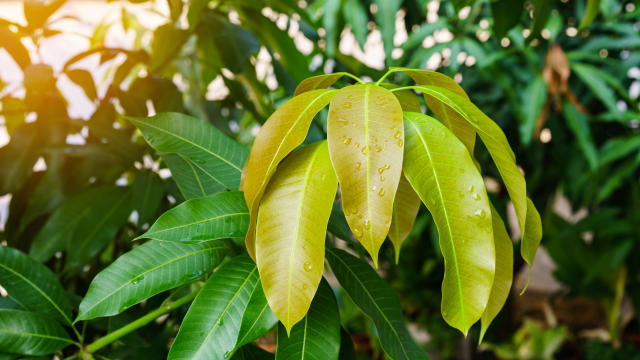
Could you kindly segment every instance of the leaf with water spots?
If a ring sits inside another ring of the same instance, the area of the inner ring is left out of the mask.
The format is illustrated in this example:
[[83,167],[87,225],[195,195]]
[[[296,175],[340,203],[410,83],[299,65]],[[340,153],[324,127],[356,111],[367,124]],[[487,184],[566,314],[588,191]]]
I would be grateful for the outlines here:
[[337,188],[337,180],[330,161],[326,141],[321,141],[301,148],[288,157],[278,168],[264,194],[258,215],[256,243],[256,261],[260,274],[263,288],[270,307],[288,331],[306,315],[322,276],[324,257],[325,234]]
[[388,233],[393,209],[393,202],[400,177],[402,168],[404,137],[401,106],[398,100],[389,90],[370,84],[348,86],[338,91],[331,102],[328,119],[328,142],[331,159],[341,186],[342,206],[350,228],[377,264],[378,252]]
[[250,226],[245,240],[248,252],[255,260],[255,222],[257,218],[259,204],[265,189],[278,164],[292,151],[303,142],[306,137],[309,127],[314,116],[329,103],[336,91],[320,89],[306,92],[296,96],[284,104],[275,112],[269,118],[262,127],[257,135],[250,153],[243,183],[244,196],[251,215]]
[[423,114],[407,112],[405,116],[405,125],[406,137],[404,174],[432,215],[438,230],[440,247],[445,260],[445,272],[442,287],[442,315],[446,322],[466,335],[470,327],[480,318],[486,307],[493,281],[495,269],[495,259],[490,208],[483,180],[468,151],[452,132],[435,119]]

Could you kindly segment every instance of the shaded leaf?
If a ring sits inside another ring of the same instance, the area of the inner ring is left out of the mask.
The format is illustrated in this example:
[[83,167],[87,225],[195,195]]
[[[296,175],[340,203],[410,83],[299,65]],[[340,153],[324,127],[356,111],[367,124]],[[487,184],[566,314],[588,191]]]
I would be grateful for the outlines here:
[[41,141],[36,123],[22,124],[14,131],[8,144],[0,148],[0,195],[16,192],[27,179],[32,172],[33,167],[37,160],[40,154],[40,141]]
[[145,299],[193,280],[209,272],[221,262],[227,251],[227,247],[219,241],[208,241],[195,244],[177,244],[168,242],[150,241],[122,255],[94,278],[88,290],[79,307],[79,313],[76,321],[86,320],[102,316],[109,316],[118,314]]
[[524,0],[497,0],[490,2],[491,11],[493,20],[493,32],[496,38],[501,39],[506,36],[509,30],[515,26],[520,22],[521,14],[524,8]]
[[396,264],[398,264],[401,247],[402,243],[409,234],[413,226],[420,207],[420,198],[409,183],[404,175],[401,176],[393,206],[393,210],[389,234],[391,240],[395,251]]
[[393,360],[402,359],[428,359],[425,353],[414,341],[405,327],[401,307],[395,291],[364,261],[340,249],[327,249],[326,257],[334,274],[343,288],[349,295],[354,302],[374,323],[379,336],[382,347],[387,355]]
[[137,173],[133,186],[133,204],[138,213],[138,225],[145,224],[154,218],[156,213],[158,210],[164,194],[164,183],[157,174],[151,171],[141,171]]
[[399,102],[389,90],[369,84],[348,86],[338,91],[331,102],[328,119],[328,142],[331,159],[341,187],[342,207],[350,227],[356,236],[377,264],[379,250],[389,230],[393,208],[393,201],[401,174],[404,131],[402,124],[402,110]]
[[65,70],[65,72],[71,81],[77,85],[82,88],[87,97],[92,101],[96,100],[98,96],[97,91],[93,77],[89,71],[82,69]]
[[258,272],[256,266],[248,256],[238,256],[223,265],[211,276],[190,307],[183,321],[177,336],[170,350],[168,359],[201,359],[211,360],[228,358],[235,345],[241,325],[240,321],[250,299],[252,293],[259,280]]
[[521,256],[529,265],[529,280],[530,278],[533,261],[542,237],[542,229],[540,216],[532,201],[527,197],[527,209],[525,230],[527,229],[522,239],[521,248]]
[[349,333],[341,326],[340,333],[340,345],[339,360],[358,360],[356,355],[354,346],[353,341]]
[[400,9],[401,1],[399,0],[372,0],[377,6],[377,11],[374,16],[375,16],[376,22],[380,28],[385,55],[385,63],[389,64],[392,62],[391,53],[394,48],[394,36],[396,32],[396,15]]
[[546,100],[547,94],[546,84],[542,76],[538,75],[523,91],[521,95],[521,103],[520,114],[522,119],[518,129],[519,130],[521,142],[525,145],[529,144],[533,138],[538,119]]
[[146,233],[138,238],[149,238],[157,240],[186,243],[194,243],[208,240],[226,238],[240,238],[245,235],[249,219],[249,214],[243,200],[242,192],[232,191],[234,192],[225,192],[201,198],[191,199],[184,202],[162,214]]
[[186,115],[177,113],[164,113],[148,118],[127,118],[141,130],[147,141],[156,151],[163,153],[174,153],[182,155],[191,161],[194,166],[226,187],[233,190],[238,188],[243,165],[248,154],[248,150],[242,145],[229,138],[214,127],[204,122]]
[[578,145],[586,159],[591,169],[594,170],[598,167],[598,153],[591,135],[588,118],[577,110],[571,103],[565,103],[563,106],[563,114],[569,128],[578,140]]
[[48,315],[67,324],[71,324],[71,306],[66,293],[55,274],[50,270],[27,255],[16,249],[0,245],[0,284],[14,301],[21,305],[24,309]]
[[178,28],[172,23],[168,23],[157,27],[154,31],[151,46],[151,60],[149,65],[151,72],[158,72],[176,57],[185,42],[188,38],[189,32],[182,29]]
[[258,283],[254,289],[245,311],[243,315],[237,341],[235,347],[237,349],[257,339],[271,329],[278,323],[278,319],[270,308],[260,283]]
[[325,30],[325,50],[328,57],[333,57],[336,47],[337,40],[339,41],[341,29],[338,28],[338,16],[341,6],[341,0],[325,0],[324,3],[322,15],[322,23]]
[[224,191],[225,187],[197,166],[191,161],[182,155],[165,153],[161,155],[171,171],[173,180],[175,181],[180,191],[184,198],[189,199],[197,198],[215,194]]
[[57,323],[36,313],[29,312],[18,310],[4,309],[0,309],[0,348],[4,351],[26,355],[43,355],[50,354],[74,343],[62,327]]
[[336,91],[323,89],[305,92],[288,101],[272,114],[262,127],[255,140],[249,156],[245,180],[243,186],[244,194],[251,216],[251,224],[245,242],[250,256],[255,257],[255,223],[258,212],[258,205],[269,181],[280,161],[304,141],[313,117],[328,104]]
[[[202,18],[199,33],[204,38],[203,41],[212,41],[215,47],[214,49],[219,56],[223,66],[231,71],[235,73],[241,72],[250,56],[259,50],[260,45],[252,33],[240,26],[232,23],[224,17],[212,11],[207,11]],[[211,57],[211,52],[206,54]]]
[[495,256],[492,238],[492,223],[489,203],[482,178],[466,148],[448,129],[435,119],[422,114],[407,112],[405,116],[406,137],[404,174],[432,215],[438,230],[440,248],[445,260],[445,271],[442,287],[442,315],[446,322],[466,335],[469,329],[480,317],[484,311],[490,294],[495,268]]
[[350,29],[353,33],[361,49],[364,49],[364,44],[366,43],[368,32],[367,26],[368,22],[368,14],[360,0],[345,0],[342,10],[343,10],[343,17],[346,23],[350,25]]
[[302,321],[292,328],[290,332],[286,330],[284,326],[280,325],[278,331],[278,341],[276,355],[276,360],[318,359],[337,360],[340,347],[340,320],[337,301],[333,292],[327,281],[323,279],[320,283],[318,290],[314,297],[308,312]]
[[586,11],[580,23],[579,28],[580,30],[586,27],[593,21],[600,11],[601,0],[587,0],[587,6]]
[[533,19],[531,25],[531,33],[527,39],[527,43],[538,37],[540,33],[544,27],[547,23],[553,7],[555,0],[533,0]]
[[593,93],[607,108],[611,112],[616,113],[620,112],[617,107],[617,100],[614,92],[607,84],[606,80],[601,75],[601,73],[598,69],[591,65],[574,62],[571,63],[571,68],[576,75],[580,78]]
[[337,188],[337,180],[330,160],[326,141],[322,141],[304,147],[290,155],[279,167],[266,190],[260,205],[256,229],[256,260],[265,294],[271,308],[289,332],[292,326],[305,317],[322,276],[324,261],[324,250],[326,230]]

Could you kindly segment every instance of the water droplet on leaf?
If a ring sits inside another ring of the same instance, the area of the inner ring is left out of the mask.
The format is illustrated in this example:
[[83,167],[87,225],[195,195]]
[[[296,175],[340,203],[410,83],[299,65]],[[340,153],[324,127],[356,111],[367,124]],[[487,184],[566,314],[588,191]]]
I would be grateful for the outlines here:
[[468,187],[468,191],[471,192],[475,191],[474,190],[474,186],[472,185],[471,185]]
[[364,228],[366,229],[370,229],[371,225],[370,220],[368,219],[366,220],[365,220],[364,224]]
[[348,109],[352,107],[352,103],[350,102],[344,102],[342,105],[343,108]]
[[306,261],[303,266],[304,268],[304,270],[308,272],[312,270],[312,266],[310,262]]
[[473,194],[473,199],[476,200],[480,200],[481,198],[480,194],[476,193]]
[[483,209],[479,209],[474,212],[474,217],[481,219],[483,219],[486,215],[484,210]]
[[382,195],[383,197],[385,193],[384,188],[380,188],[380,190],[378,194],[378,195],[382,197]]

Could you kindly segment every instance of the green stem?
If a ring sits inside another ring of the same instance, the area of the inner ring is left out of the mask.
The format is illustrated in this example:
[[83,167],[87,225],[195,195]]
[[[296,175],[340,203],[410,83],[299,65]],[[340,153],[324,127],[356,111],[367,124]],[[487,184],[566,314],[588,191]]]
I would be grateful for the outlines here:
[[411,86],[400,87],[391,89],[389,90],[392,92],[406,90],[420,90],[420,86],[418,85],[413,85]]
[[396,72],[401,71],[401,69],[392,67],[379,79],[376,81],[375,85],[377,86],[387,77],[391,74]]
[[92,353],[113,342],[123,336],[132,332],[154,320],[160,316],[172,311],[189,302],[195,298],[198,293],[198,290],[176,300],[169,304],[162,306],[140,318],[98,339],[85,347],[84,351],[87,353]]
[[343,75],[351,78],[357,81],[358,83],[363,84],[365,83],[358,77],[354,75],[347,72],[342,72]]

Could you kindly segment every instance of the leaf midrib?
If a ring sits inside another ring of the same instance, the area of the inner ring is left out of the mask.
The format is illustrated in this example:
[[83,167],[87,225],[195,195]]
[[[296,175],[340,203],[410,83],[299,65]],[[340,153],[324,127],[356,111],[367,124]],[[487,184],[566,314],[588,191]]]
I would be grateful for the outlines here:
[[76,343],[72,340],[67,338],[63,338],[55,336],[43,334],[25,332],[21,331],[10,330],[4,329],[0,329],[0,333],[15,334],[25,336],[37,337],[42,338],[71,343],[71,344]]
[[457,254],[455,244],[453,240],[453,231],[452,231],[446,204],[445,203],[439,180],[438,179],[438,174],[426,142],[419,130],[412,120],[407,119],[409,124],[413,126],[416,134],[420,139],[424,147],[426,153],[432,166],[431,167],[436,185],[437,190],[442,206],[442,208],[447,226],[447,230],[449,234],[449,241],[453,251],[453,264],[457,281],[457,285],[459,296],[462,323],[466,323],[465,318],[463,294],[460,279],[460,275]]
[[[366,149],[370,150],[369,141],[369,104],[370,86],[365,86],[364,103],[363,102],[364,112],[364,121],[365,139]],[[364,220],[366,221],[372,222],[371,212],[370,183],[370,168],[371,152],[368,152],[366,157],[366,183],[367,205],[367,219]],[[377,268],[378,256],[377,251],[373,250],[375,249],[373,234],[373,230],[372,226],[369,226],[369,229],[363,229],[363,236],[364,234],[364,230],[368,230],[372,256],[374,251],[375,251],[375,255],[374,262]]]

